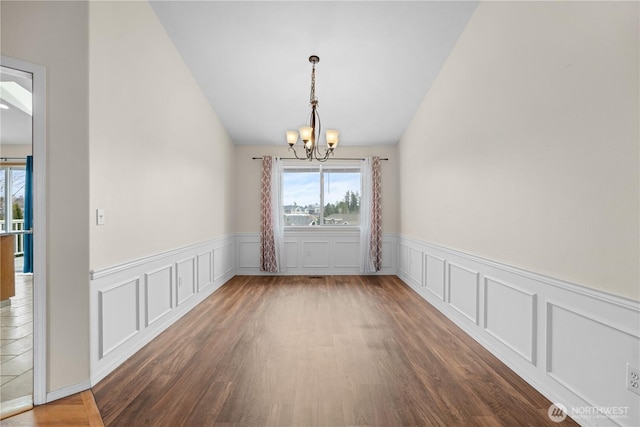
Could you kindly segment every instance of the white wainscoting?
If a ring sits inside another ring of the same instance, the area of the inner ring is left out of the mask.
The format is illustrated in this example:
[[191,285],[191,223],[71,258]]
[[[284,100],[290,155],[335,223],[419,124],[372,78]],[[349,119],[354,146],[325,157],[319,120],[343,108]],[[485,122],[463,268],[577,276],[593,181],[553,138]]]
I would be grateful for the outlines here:
[[[360,251],[359,234],[358,230],[315,229],[307,231],[298,230],[285,232],[284,262],[286,270],[277,274],[294,275],[351,275],[360,274]],[[260,261],[259,257],[260,237],[258,233],[238,233],[237,238],[237,268],[236,273],[240,275],[260,275],[267,274],[259,270]],[[382,269],[377,274],[396,274],[396,235],[387,234],[382,236]]]
[[[553,402],[563,403],[576,421],[585,426],[640,426],[640,398],[626,389],[626,363],[640,369],[640,303],[407,237],[388,234],[383,236],[383,270],[378,274],[396,274],[419,294]],[[160,333],[235,275],[263,275],[259,270],[259,233],[239,233],[226,237],[92,272],[91,281],[91,385],[95,384]],[[280,274],[309,275],[359,274],[359,233],[346,231],[296,231],[285,234],[286,271]],[[608,418],[593,413],[594,408],[618,411],[618,416]]]
[[91,386],[95,384],[217,289],[235,275],[235,236],[221,238],[170,251],[92,272],[90,284]]
[[[553,402],[562,403],[577,422],[586,426],[640,426],[640,397],[626,389],[626,363],[640,369],[640,302],[630,300],[508,266],[404,236],[398,236],[398,276],[424,298]],[[618,413],[611,417],[595,413],[596,409]]]

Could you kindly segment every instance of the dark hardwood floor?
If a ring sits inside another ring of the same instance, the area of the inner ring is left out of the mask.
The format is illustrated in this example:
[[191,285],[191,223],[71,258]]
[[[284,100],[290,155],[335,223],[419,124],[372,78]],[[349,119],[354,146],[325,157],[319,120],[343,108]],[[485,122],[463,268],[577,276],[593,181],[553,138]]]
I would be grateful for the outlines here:
[[[546,416],[551,403],[394,276],[259,277],[238,275],[94,387],[95,399],[106,426],[470,426],[529,426],[557,425]],[[568,418],[565,424],[577,425]]]

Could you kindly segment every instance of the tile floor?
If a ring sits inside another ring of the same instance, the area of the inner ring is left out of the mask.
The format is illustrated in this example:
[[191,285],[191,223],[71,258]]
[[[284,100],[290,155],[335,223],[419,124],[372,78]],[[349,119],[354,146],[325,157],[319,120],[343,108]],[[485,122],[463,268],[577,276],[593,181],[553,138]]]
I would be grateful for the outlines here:
[[27,396],[31,396],[33,392],[33,323],[32,308],[33,304],[32,287],[32,274],[16,274],[16,295],[11,298],[11,305],[0,308],[0,401],[5,402]]

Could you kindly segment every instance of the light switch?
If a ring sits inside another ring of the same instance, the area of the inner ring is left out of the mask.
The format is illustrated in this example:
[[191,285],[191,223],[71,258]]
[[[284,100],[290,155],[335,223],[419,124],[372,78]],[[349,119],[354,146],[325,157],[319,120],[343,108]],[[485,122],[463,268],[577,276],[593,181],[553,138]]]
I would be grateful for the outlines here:
[[97,225],[105,225],[105,210],[103,209],[97,209],[96,214],[96,219]]

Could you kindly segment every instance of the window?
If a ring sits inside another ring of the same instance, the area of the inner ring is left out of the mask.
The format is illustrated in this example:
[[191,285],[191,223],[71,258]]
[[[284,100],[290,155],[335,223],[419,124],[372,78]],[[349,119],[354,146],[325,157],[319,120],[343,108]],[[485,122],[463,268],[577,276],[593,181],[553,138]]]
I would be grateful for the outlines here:
[[25,177],[26,175],[24,167],[0,167],[0,229],[6,232],[24,230],[24,217]]
[[323,165],[312,167],[285,167],[282,176],[282,188],[283,204],[282,209],[285,227],[302,226],[360,226],[360,218],[361,172],[359,166],[327,166]]

